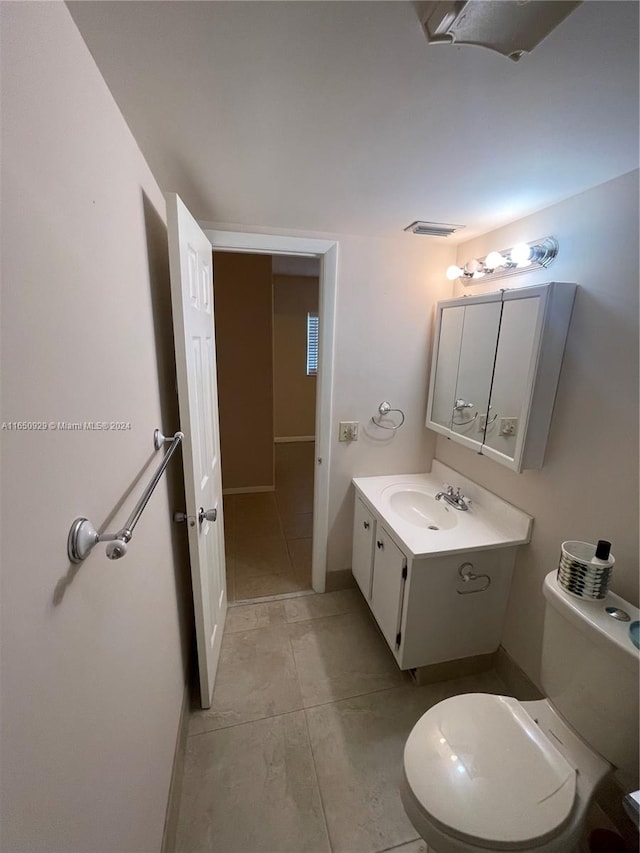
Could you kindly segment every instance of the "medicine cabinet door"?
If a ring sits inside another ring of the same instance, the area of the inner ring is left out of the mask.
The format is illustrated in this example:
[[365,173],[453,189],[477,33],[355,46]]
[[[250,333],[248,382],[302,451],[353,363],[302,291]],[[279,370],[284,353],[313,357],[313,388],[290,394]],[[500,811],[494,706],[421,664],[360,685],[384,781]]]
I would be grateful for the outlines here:
[[466,304],[464,308],[464,319],[451,424],[452,433],[456,434],[458,441],[478,451],[483,442],[485,421],[489,410],[489,400],[502,306],[501,300]]
[[434,355],[435,362],[432,369],[435,375],[430,400],[430,416],[427,421],[428,426],[430,421],[449,431],[451,427],[456,388],[459,357],[465,312],[465,306],[459,306],[443,307],[440,316],[440,323],[437,349]]
[[484,452],[493,458],[521,471],[520,461],[526,434],[533,389],[537,366],[547,292],[540,288],[538,293],[519,298],[519,293],[505,292],[491,397],[491,414],[486,428]]

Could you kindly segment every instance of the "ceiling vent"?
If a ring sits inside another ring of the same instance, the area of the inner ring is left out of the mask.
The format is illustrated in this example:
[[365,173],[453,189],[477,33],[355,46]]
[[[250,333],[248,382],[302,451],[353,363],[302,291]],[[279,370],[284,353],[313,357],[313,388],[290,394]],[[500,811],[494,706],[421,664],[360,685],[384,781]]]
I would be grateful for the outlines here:
[[420,221],[415,221],[407,226],[404,230],[418,235],[440,237],[447,237],[466,226],[443,223]]
[[416,2],[416,6],[427,40],[431,43],[471,44],[488,48],[517,61],[523,54],[531,51],[581,3],[568,0],[445,0],[441,2]]

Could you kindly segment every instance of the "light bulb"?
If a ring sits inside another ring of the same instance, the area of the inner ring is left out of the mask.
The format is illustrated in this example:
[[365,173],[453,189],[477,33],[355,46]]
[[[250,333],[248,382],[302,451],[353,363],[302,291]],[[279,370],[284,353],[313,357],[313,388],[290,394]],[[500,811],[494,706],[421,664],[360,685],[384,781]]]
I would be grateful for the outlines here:
[[462,276],[464,273],[462,269],[456,265],[450,265],[446,271],[446,275],[447,279],[452,280]]
[[496,251],[492,251],[486,256],[485,261],[485,267],[491,270],[495,270],[499,267],[504,266],[507,262],[501,253]]
[[483,264],[476,259],[472,259],[466,263],[464,269],[464,273],[469,276],[474,276],[479,273],[483,270]]
[[527,264],[532,259],[532,250],[530,246],[524,243],[520,243],[513,247],[510,252],[511,261],[519,266]]

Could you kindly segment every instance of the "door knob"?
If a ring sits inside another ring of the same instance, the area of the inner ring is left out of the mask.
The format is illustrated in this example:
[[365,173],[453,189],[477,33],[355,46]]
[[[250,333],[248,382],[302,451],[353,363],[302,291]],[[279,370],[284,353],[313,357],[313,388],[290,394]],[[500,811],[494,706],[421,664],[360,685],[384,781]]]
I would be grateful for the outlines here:
[[205,519],[211,522],[215,522],[217,518],[217,508],[210,509],[205,511],[202,506],[199,511],[199,522],[202,523]]

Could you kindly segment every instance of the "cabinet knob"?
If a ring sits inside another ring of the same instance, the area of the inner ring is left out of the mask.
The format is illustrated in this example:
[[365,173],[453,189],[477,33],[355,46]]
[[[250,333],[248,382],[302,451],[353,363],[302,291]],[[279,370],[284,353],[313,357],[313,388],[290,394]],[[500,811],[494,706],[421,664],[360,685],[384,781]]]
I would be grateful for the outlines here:
[[378,549],[382,549],[384,548],[384,544],[383,541],[379,540],[377,540],[377,545]]
[[368,521],[364,521],[363,524],[363,525],[365,529],[369,529],[370,528],[370,524]]

